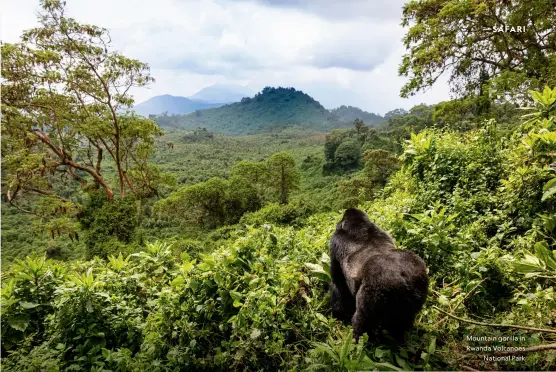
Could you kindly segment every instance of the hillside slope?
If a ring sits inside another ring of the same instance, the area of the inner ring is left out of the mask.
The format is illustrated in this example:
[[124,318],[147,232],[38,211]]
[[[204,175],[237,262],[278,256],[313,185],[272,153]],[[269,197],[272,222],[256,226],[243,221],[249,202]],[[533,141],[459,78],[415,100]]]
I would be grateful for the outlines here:
[[343,105],[339,107],[329,111],[337,117],[340,121],[348,123],[353,123],[354,120],[357,119],[363,120],[364,123],[369,126],[377,126],[385,120],[382,116],[362,110],[356,107]]
[[318,102],[308,95],[293,88],[276,88],[266,87],[252,98],[243,98],[240,102],[227,105],[217,108],[200,111],[187,115],[179,116],[160,116],[155,119],[160,126],[171,126],[189,129],[204,127],[211,131],[235,135],[260,133],[280,130],[286,127],[294,127],[325,132],[335,128],[353,125],[341,122]]

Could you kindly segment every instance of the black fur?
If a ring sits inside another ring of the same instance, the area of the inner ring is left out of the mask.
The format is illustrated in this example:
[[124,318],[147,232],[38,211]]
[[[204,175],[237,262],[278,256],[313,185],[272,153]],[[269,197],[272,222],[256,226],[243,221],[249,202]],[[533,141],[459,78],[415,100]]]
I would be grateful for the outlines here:
[[334,317],[346,321],[351,320],[356,340],[365,332],[375,331],[382,328],[388,330],[391,336],[399,340],[403,340],[404,333],[412,326],[416,315],[421,309],[426,299],[428,288],[428,277],[424,261],[414,253],[396,248],[394,241],[390,235],[371,222],[363,211],[353,208],[345,211],[343,218],[338,224],[330,242],[330,251],[332,284],[331,288],[332,310]]

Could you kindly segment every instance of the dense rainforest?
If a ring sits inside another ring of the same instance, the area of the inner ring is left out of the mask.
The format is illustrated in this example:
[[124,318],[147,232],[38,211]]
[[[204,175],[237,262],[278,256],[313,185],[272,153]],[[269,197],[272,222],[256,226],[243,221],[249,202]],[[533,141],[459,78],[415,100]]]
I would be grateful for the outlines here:
[[[108,30],[68,18],[62,1],[42,0],[41,26],[24,32],[20,43],[2,45],[2,222],[1,365],[5,371],[99,371],[330,370],[554,370],[556,366],[556,66],[555,10],[550,2],[410,1],[404,6],[403,21],[408,28],[400,74],[409,78],[401,93],[407,97],[433,84],[446,65],[454,66],[451,83],[458,95],[441,103],[391,111],[381,117],[346,105],[330,112],[306,94],[291,88],[269,88],[240,102],[187,115],[145,118],[132,113],[133,101],[127,90],[153,82],[146,64],[111,51]],[[378,226],[391,234],[399,247],[417,253],[426,262],[430,279],[428,300],[402,344],[385,337],[362,337],[356,344],[352,327],[331,317],[329,240],[346,207],[363,209]],[[502,19],[509,22],[526,18],[531,25],[523,35],[488,31]],[[452,30],[464,20],[474,26],[462,36]],[[498,60],[483,58],[487,49]]]

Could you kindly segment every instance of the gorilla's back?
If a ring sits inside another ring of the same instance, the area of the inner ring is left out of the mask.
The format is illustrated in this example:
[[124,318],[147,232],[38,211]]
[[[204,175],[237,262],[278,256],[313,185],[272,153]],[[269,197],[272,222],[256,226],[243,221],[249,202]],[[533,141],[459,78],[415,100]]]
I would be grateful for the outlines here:
[[412,322],[414,317],[420,310],[425,302],[428,290],[428,278],[424,261],[417,255],[410,251],[395,249],[390,251],[371,256],[363,268],[363,280],[361,284],[361,290],[365,293],[364,297],[368,308],[373,309],[373,313],[385,325],[394,322]]

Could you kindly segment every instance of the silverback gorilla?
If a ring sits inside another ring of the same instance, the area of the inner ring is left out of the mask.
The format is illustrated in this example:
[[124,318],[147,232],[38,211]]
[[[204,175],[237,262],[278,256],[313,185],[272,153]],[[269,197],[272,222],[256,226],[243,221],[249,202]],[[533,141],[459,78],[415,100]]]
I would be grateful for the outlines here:
[[346,210],[342,219],[338,224],[330,242],[331,273],[332,279],[331,291],[333,316],[344,321],[351,320],[356,340],[364,333],[384,329],[388,330],[390,335],[397,340],[403,340],[404,332],[412,326],[416,315],[421,309],[426,299],[428,288],[428,277],[424,261],[414,253],[396,248],[394,241],[390,235],[371,222],[367,215],[361,210],[353,208]]

